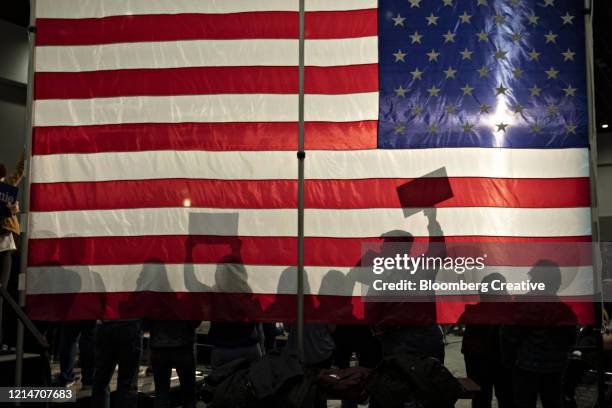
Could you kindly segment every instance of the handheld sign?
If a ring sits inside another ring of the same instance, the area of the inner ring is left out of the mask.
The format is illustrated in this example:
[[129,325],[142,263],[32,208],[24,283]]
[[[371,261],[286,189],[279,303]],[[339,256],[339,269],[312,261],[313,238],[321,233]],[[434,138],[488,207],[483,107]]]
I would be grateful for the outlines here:
[[425,208],[433,207],[437,204],[453,197],[452,189],[445,168],[443,167],[416,179],[401,185],[397,189],[398,197],[404,213],[404,217],[408,217],[421,211]]
[[8,184],[0,182],[0,208],[4,208],[9,204],[16,202],[18,193],[18,188]]

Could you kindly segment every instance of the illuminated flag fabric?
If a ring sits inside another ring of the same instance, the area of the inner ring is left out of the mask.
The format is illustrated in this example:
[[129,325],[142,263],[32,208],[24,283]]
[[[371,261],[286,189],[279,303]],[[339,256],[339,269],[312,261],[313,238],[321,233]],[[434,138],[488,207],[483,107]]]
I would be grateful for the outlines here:
[[[81,319],[143,316],[172,318],[289,320],[294,317],[297,237],[298,5],[297,0],[176,1],[38,0],[36,14],[35,89],[28,283],[28,311],[36,319]],[[586,88],[582,2],[566,0],[306,0],[305,137],[306,150],[305,226],[308,320],[330,320],[317,305],[336,310],[333,321],[363,321],[363,301],[350,271],[360,262],[362,244],[380,242],[382,235],[407,230],[420,242],[429,240],[428,219],[416,211],[402,212],[402,207],[437,207],[436,219],[447,242],[590,242],[590,218]],[[461,312],[460,305],[440,305],[439,321],[455,321]],[[496,268],[508,276],[526,275],[527,266],[503,263]],[[408,203],[397,195],[406,191]]]

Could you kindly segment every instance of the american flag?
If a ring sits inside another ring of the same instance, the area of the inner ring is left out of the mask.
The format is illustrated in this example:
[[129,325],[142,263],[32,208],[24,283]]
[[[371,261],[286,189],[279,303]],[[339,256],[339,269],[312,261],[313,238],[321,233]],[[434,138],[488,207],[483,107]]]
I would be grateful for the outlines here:
[[[30,317],[41,320],[146,317],[288,320],[295,316],[295,273],[297,238],[298,0],[79,0],[37,0],[36,9],[35,79],[27,300]],[[360,289],[345,280],[361,257],[362,244],[380,242],[382,234],[398,230],[409,231],[418,242],[430,240],[426,217],[416,214],[405,218],[396,188],[444,167],[448,178],[426,177],[413,207],[423,207],[449,182],[454,196],[437,204],[437,219],[448,242],[587,242],[591,241],[586,89],[582,0],[306,0],[305,33],[305,143],[306,147],[305,222],[306,297],[335,310],[335,321],[355,321],[364,317]],[[462,311],[454,303],[438,314],[440,321],[453,322]],[[315,308],[307,311],[307,320],[320,321],[331,318]],[[501,265],[509,275],[514,266]]]

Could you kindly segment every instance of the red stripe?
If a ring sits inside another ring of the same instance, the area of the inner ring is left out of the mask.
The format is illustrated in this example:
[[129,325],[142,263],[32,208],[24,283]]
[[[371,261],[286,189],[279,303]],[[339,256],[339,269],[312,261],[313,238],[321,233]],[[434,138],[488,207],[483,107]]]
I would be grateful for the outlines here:
[[[221,180],[199,179],[157,179],[151,180],[31,184],[31,211],[95,210],[100,209],[181,207],[185,199],[190,199],[192,207],[247,208],[296,208],[297,182],[293,180]],[[435,197],[450,184],[454,197],[438,203],[437,207],[494,207],[539,208],[589,207],[589,178],[542,179],[451,178],[447,179],[428,178],[419,180],[418,188],[413,190],[410,197],[403,197],[404,205],[412,207],[431,207],[430,197]],[[305,208],[347,209],[370,208],[401,208],[396,187],[413,180],[407,179],[365,179],[361,180],[305,180]]]
[[[27,312],[31,319],[55,321],[109,319],[144,317],[160,319],[176,319],[230,321],[293,321],[296,315],[295,296],[290,295],[209,293],[194,293],[136,292],[132,293],[90,293],[47,295],[28,295],[27,300]],[[432,305],[425,303],[364,303],[361,297],[319,296],[305,296],[305,317],[307,322],[317,323],[360,324],[421,324],[435,322],[446,324],[459,321],[468,303],[439,300],[436,304],[434,313],[430,313]],[[538,321],[538,317],[530,316],[530,323],[549,324],[592,324],[594,307],[589,297],[579,299],[563,299],[572,312],[565,321],[552,322],[548,320]],[[521,319],[516,312],[526,306],[516,303],[494,303],[496,312],[486,316],[488,324],[517,324]],[[428,313],[418,314],[427,309]]]
[[[36,72],[35,77],[35,99],[72,99],[147,95],[151,96],[217,94],[298,94],[298,67],[253,67],[197,67],[162,69],[133,69],[79,72]],[[372,92],[378,91],[378,64],[368,64],[332,67],[305,67],[305,92],[315,94],[342,94]]]
[[[269,39],[298,38],[298,12],[276,12],[254,12],[219,14],[176,14],[113,16],[102,18],[70,19],[37,19],[36,23],[37,27],[36,44],[40,46],[49,45],[80,45],[137,42],[149,42],[206,39]],[[307,12],[305,17],[306,37],[311,39],[364,37],[377,35],[377,9],[372,9],[331,12]]]
[[[33,151],[34,155],[78,153],[127,152],[132,151],[157,150],[297,150],[297,123],[262,123],[186,123],[164,124],[127,124],[80,126],[38,127],[34,128]],[[322,150],[351,150],[374,149],[377,145],[377,121],[362,121],[358,122],[305,122],[305,144],[307,149]]]
[[[294,265],[297,248],[296,237],[238,237],[200,236],[134,236],[130,237],[91,237],[40,239],[30,239],[28,266],[66,265],[142,264],[155,258],[157,262],[172,264],[189,263],[216,263],[231,254],[238,241],[241,245],[241,256],[243,264],[258,265]],[[552,258],[561,265],[586,265],[590,259],[590,236],[580,237],[534,238],[497,237],[444,237],[450,248],[460,248],[463,244],[474,243],[464,250],[489,254],[486,263],[490,265],[532,265],[540,258]],[[366,244],[368,248],[381,242],[381,238],[321,238],[305,237],[305,264],[312,266],[337,266],[348,267],[358,265]],[[416,237],[414,250],[419,249],[429,241],[429,237]]]

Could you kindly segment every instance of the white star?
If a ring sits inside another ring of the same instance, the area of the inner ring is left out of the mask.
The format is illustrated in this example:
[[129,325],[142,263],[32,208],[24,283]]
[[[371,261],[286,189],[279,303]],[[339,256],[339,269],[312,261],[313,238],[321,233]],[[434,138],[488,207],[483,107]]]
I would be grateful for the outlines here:
[[496,90],[496,96],[501,94],[505,95],[505,93],[508,89],[509,88],[505,88],[501,83],[499,86],[500,87],[495,88]]
[[491,106],[487,104],[483,104],[481,105],[480,106],[480,112],[483,113],[489,113]]
[[470,18],[471,20],[472,15],[468,15],[466,11],[464,11],[463,15],[460,15],[459,18],[462,24],[465,23],[470,23]]
[[505,59],[507,52],[502,50],[498,50],[500,49],[496,50],[495,54],[494,54],[496,59]]
[[511,6],[515,7],[519,5],[520,1],[521,0],[509,0],[509,2],[511,5]]
[[533,61],[534,60],[539,60],[539,55],[541,54],[534,50],[533,48],[532,50],[529,54],[528,52],[529,58],[529,59]]
[[398,26],[399,25],[403,26],[406,18],[401,16],[398,12],[398,14],[397,16],[392,18],[392,19],[394,22],[394,26]]
[[407,91],[407,89],[403,88],[401,84],[398,88],[394,89],[394,91],[397,97],[404,97]]
[[439,93],[441,89],[436,87],[437,86],[432,86],[431,88],[427,89],[427,91],[429,94],[429,96],[439,96],[438,93]]
[[522,76],[523,72],[523,70],[521,68],[517,67],[512,71],[515,78],[520,78]]
[[540,88],[536,85],[535,85],[531,88],[529,88],[529,89],[531,96],[540,96],[541,88]]
[[571,14],[570,16],[568,12],[566,12],[566,15],[562,16],[561,17],[563,21],[563,25],[568,24],[573,24],[573,19],[576,17],[572,15]]
[[558,113],[558,107],[556,105],[552,104],[551,103],[548,107],[548,113],[551,113],[549,114],[554,115]]
[[474,126],[474,124],[469,123],[471,122],[467,122],[463,124],[463,131],[466,132],[471,132],[473,130]]
[[459,88],[463,91],[463,95],[472,95],[472,92],[474,88],[469,86],[469,84],[466,84],[463,88]]
[[567,51],[562,53],[562,54],[564,57],[564,61],[570,60],[573,61],[574,59],[575,52],[571,51],[568,47]]
[[530,25],[537,25],[540,17],[533,14],[527,17]]
[[454,106],[452,105],[447,105],[445,108],[445,109],[448,114],[452,114],[456,112],[456,110]]
[[438,125],[436,124],[430,124],[428,127],[428,133],[433,134],[437,134],[438,130]]
[[460,52],[461,56],[462,56],[462,60],[469,59],[471,59],[471,54],[474,53],[466,48],[464,50]]
[[426,16],[427,21],[427,25],[437,25],[437,21],[439,18],[440,17],[436,16],[432,13],[427,17]]
[[404,62],[404,57],[407,55],[401,51],[403,50],[399,50],[395,53],[393,53],[393,55],[395,58],[395,62],[401,61]]
[[571,122],[567,124],[566,123],[565,128],[568,134],[575,134],[575,133],[577,126],[573,124]]
[[544,5],[545,7],[550,6],[554,7],[554,1],[556,0],[544,0]]
[[545,71],[547,75],[547,79],[556,79],[559,72],[552,67],[549,70]]
[[480,78],[481,77],[487,77],[489,72],[489,69],[486,67],[484,66],[477,70],[479,73]]
[[416,7],[419,8],[420,8],[420,1],[422,0],[409,0],[410,6],[412,8]]
[[497,132],[501,131],[506,132],[506,129],[509,125],[502,122],[501,123],[494,125],[498,128],[497,129],[496,133]]
[[443,5],[446,6],[452,6],[453,4],[453,0],[441,0],[443,1]]
[[487,0],[477,0],[477,6],[487,6]]
[[533,122],[535,123],[531,126],[532,131],[537,134],[541,132],[541,127],[537,122]]
[[511,37],[514,43],[515,42],[520,42],[522,40],[523,36],[524,35],[518,32],[514,32]]
[[565,88],[563,88],[564,93],[565,91],[565,96],[575,96],[575,93],[577,89],[572,87],[571,85],[567,85],[569,86]]
[[456,34],[452,33],[449,29],[448,32],[442,36],[445,38],[445,43],[448,42],[454,42],[454,39]]
[[399,134],[403,133],[405,129],[405,126],[402,124],[398,123],[394,126],[394,130],[396,135]]
[[512,108],[515,114],[523,113],[524,109],[524,107],[522,105],[518,104]]
[[421,44],[421,39],[423,36],[423,35],[418,33],[418,31],[415,31],[410,37],[412,40],[412,44],[417,43]]
[[495,23],[498,24],[502,24],[505,20],[506,17],[504,15],[498,14],[493,17]]
[[556,37],[559,36],[555,34],[551,31],[549,31],[549,33],[544,35],[546,39],[546,43],[551,43],[549,42],[556,43]]
[[415,70],[410,72],[413,78],[412,78],[413,80],[420,79],[418,80],[422,79],[422,77],[423,71],[421,71],[417,68],[415,68]]
[[477,38],[478,36],[478,41],[487,41],[488,39],[488,33],[483,30],[482,30],[478,33],[476,33]]
[[423,108],[419,105],[417,105],[412,108],[411,112],[416,116],[420,115],[423,111]]
[[455,78],[455,76],[456,72],[458,71],[449,66],[447,70],[443,71],[445,74],[446,79],[451,78]]
[[437,61],[440,54],[433,49],[432,50],[432,51],[425,54],[428,56],[428,60],[431,61]]

